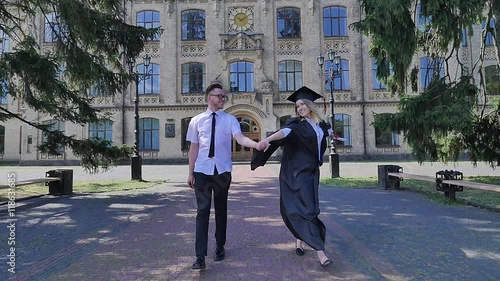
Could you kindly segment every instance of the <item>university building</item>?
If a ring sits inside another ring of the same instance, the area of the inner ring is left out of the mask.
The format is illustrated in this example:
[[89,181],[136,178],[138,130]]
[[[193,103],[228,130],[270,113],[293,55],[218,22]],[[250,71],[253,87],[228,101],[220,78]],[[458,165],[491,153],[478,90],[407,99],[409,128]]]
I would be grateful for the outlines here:
[[[4,97],[0,105],[32,122],[53,124],[53,128],[82,139],[96,136],[110,140],[115,144],[134,145],[134,100],[137,90],[139,97],[139,149],[144,162],[186,162],[189,145],[186,141],[185,136],[190,118],[207,109],[204,90],[208,84],[219,81],[227,91],[229,98],[226,102],[225,111],[236,116],[245,135],[257,141],[279,128],[295,113],[295,105],[285,99],[295,90],[304,85],[325,96],[316,103],[328,118],[331,114],[330,95],[333,94],[336,133],[347,140],[337,142],[337,150],[341,159],[356,159],[406,157],[411,153],[401,135],[391,132],[377,131],[372,125],[374,113],[395,113],[400,97],[393,96],[375,76],[376,65],[369,54],[370,38],[357,33],[350,25],[363,17],[359,1],[349,0],[176,0],[144,0],[140,1],[124,1],[127,22],[133,25],[162,28],[162,34],[146,44],[143,55],[151,58],[150,64],[145,66],[142,58],[138,58],[134,70],[144,75],[138,84],[132,83],[121,94],[112,96],[89,89],[89,95],[94,96],[94,107],[111,114],[113,120],[105,124],[92,124],[82,125],[56,120],[24,106],[20,101]],[[24,163],[72,162],[78,160],[69,149],[63,150],[62,155],[56,156],[38,152],[36,147],[44,141],[43,133],[14,119],[0,125],[0,158],[4,161],[17,161]],[[38,16],[30,29],[38,38],[44,52],[54,48],[54,34],[49,24],[57,24],[57,15],[51,14],[47,17]],[[479,57],[481,26],[477,26],[473,37],[466,35],[461,47],[461,62],[471,66]],[[419,88],[425,89],[435,62],[423,56],[414,58],[414,64],[419,67]],[[249,160],[252,155],[251,149],[245,148],[233,141],[233,160]],[[487,38],[486,61],[497,74],[496,53],[491,38]],[[7,52],[13,49],[11,40],[1,33],[4,38],[0,44],[0,50]],[[330,50],[340,57],[337,65],[329,60],[327,54]],[[419,26],[427,21],[416,10],[415,19]],[[325,57],[325,65],[321,68],[316,59],[321,55]],[[329,80],[328,71],[332,66],[335,70],[333,81]],[[489,102],[478,97],[479,103]]]

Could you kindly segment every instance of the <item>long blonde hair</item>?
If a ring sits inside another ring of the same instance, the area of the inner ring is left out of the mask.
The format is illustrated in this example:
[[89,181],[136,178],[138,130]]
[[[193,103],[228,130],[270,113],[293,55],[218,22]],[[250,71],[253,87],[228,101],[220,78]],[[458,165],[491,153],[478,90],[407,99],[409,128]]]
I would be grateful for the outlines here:
[[[325,120],[325,118],[323,114],[319,111],[315,103],[307,99],[301,99],[307,107],[311,112],[310,114],[312,119],[315,120],[316,123],[320,123],[320,122]],[[298,112],[296,111],[296,116],[300,118],[302,118]]]

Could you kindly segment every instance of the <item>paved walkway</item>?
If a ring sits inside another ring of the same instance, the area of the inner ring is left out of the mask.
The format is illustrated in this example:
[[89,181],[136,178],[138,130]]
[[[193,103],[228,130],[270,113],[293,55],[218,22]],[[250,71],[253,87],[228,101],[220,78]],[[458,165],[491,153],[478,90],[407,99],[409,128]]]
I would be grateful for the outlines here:
[[[146,190],[99,194],[81,194],[70,197],[43,197],[18,205],[14,217],[9,218],[4,206],[0,214],[0,280],[256,280],[490,280],[500,280],[500,214],[466,206],[441,206],[415,193],[372,189],[352,189],[320,188],[321,218],[327,227],[326,251],[334,261],[334,266],[326,270],[321,268],[312,249],[306,249],[306,255],[299,257],[294,254],[294,239],[283,224],[279,212],[278,165],[268,165],[251,173],[247,165],[235,165],[229,199],[228,237],[225,260],[217,263],[208,257],[206,271],[192,271],[196,204],[192,191],[185,185],[187,166],[146,166],[143,173],[145,178],[162,175],[167,180],[165,184]],[[376,163],[359,163],[349,167],[341,165],[341,176],[361,174],[376,175]],[[16,274],[8,273],[9,238],[15,233]],[[112,172],[91,178],[129,178],[129,167],[119,167]],[[209,245],[210,255],[215,246],[213,236],[214,226],[212,213]],[[473,170],[476,174],[498,172],[485,169]],[[15,222],[16,229],[13,233],[6,227]],[[18,175],[30,172],[15,167]],[[326,164],[322,169],[323,176],[329,172]],[[437,167],[429,167],[434,173]]]

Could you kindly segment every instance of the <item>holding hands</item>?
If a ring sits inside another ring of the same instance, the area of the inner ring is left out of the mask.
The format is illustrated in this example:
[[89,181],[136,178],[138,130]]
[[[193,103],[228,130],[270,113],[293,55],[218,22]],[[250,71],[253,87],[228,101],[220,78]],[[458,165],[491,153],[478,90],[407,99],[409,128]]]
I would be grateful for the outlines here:
[[260,151],[265,151],[270,147],[270,143],[265,139],[264,139],[257,143],[257,144],[255,148],[256,149]]

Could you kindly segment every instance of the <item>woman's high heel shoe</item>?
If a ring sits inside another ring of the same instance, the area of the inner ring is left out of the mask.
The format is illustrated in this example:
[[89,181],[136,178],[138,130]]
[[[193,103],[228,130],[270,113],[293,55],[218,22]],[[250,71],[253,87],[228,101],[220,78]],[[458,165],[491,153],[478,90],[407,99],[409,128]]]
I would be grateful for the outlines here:
[[297,239],[296,246],[296,251],[295,251],[298,256],[301,256],[305,254],[305,252],[303,248],[303,244],[301,240]]
[[301,256],[305,254],[304,250],[301,248],[296,248],[296,251],[295,251],[298,256]]
[[326,260],[322,263],[320,263],[321,267],[326,268],[332,265],[333,265],[333,261],[329,259]]

